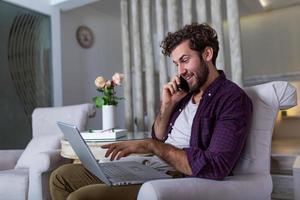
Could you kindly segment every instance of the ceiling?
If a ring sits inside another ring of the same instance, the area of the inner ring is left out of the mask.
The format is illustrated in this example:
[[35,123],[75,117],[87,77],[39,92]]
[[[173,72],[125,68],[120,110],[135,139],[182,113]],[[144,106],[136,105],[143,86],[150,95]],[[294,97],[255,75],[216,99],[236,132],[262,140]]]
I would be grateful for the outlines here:
[[[283,8],[295,5],[300,4],[300,0],[236,0],[239,2],[239,6],[240,16],[245,16],[259,13],[274,10]],[[106,13],[110,15],[120,16],[120,10],[115,8],[120,6],[120,0],[85,0],[86,2],[90,2],[91,4],[88,5],[101,12]],[[223,10],[224,16],[225,18],[226,8],[226,4],[224,3],[227,0],[222,0],[220,1],[224,1],[222,5],[223,6]],[[209,7],[210,0],[206,0],[208,5],[207,6]],[[69,0],[62,0],[64,1],[68,1],[72,2]],[[180,0],[183,1],[185,0]]]

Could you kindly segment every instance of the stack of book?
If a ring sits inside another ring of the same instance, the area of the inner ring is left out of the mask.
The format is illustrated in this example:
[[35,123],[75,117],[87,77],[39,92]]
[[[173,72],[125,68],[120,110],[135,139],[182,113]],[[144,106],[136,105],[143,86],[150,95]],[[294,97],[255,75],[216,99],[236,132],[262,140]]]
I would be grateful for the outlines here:
[[127,133],[127,130],[125,129],[111,129],[107,130],[90,130],[85,132],[81,132],[82,138],[88,141],[105,140],[114,140],[119,138],[126,137]]

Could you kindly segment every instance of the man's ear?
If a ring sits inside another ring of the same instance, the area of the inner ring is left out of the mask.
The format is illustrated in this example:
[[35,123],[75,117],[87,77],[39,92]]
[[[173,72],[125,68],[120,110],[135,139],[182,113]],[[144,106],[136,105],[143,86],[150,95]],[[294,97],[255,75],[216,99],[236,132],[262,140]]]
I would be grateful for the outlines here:
[[207,47],[203,50],[205,51],[203,52],[202,56],[204,60],[204,61],[208,62],[212,60],[213,56],[213,52],[214,54],[213,49],[212,47]]

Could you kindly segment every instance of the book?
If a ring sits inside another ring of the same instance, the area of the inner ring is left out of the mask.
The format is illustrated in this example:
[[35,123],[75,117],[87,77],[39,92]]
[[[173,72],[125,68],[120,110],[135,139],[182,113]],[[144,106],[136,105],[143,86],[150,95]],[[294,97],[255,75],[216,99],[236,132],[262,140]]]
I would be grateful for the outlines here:
[[112,140],[117,139],[123,137],[125,137],[127,134],[127,130],[125,129],[111,129],[109,130],[92,130],[84,132],[81,132],[81,134],[84,140]]

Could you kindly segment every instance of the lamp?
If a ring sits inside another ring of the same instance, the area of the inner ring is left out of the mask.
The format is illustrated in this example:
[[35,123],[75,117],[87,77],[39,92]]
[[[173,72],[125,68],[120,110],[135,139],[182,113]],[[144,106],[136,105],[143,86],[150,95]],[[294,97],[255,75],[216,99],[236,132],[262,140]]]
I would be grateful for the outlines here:
[[297,106],[296,106],[292,108],[287,110],[283,110],[281,111],[281,115],[282,117],[295,118],[300,118],[300,97],[299,99],[300,91],[300,80],[298,81],[291,81],[290,84],[294,86],[296,88],[297,92]]

